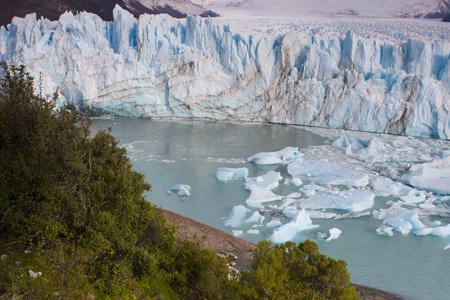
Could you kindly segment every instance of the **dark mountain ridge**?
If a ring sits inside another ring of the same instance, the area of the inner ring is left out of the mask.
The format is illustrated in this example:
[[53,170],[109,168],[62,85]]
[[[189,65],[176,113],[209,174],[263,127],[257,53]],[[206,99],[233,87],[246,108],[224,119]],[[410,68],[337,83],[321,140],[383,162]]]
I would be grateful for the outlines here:
[[[177,18],[183,18],[187,16],[186,12],[178,10],[172,6],[165,4],[163,0],[156,6],[147,7],[137,0],[48,0],[44,1],[38,0],[0,0],[0,26],[9,24],[14,16],[23,17],[30,13],[36,13],[38,17],[44,17],[53,20],[59,19],[59,16],[66,11],[71,11],[75,13],[79,11],[86,11],[96,14],[106,21],[111,21],[113,18],[112,12],[115,5],[119,5],[137,17],[142,14],[160,14],[164,13]],[[198,16],[210,16],[214,17],[219,15],[211,11],[205,10]],[[190,3],[189,0],[185,1]]]

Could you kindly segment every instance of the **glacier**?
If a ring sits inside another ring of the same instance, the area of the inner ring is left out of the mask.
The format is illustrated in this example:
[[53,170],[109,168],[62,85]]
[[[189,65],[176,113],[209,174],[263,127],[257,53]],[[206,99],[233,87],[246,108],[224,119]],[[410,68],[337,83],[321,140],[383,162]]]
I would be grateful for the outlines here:
[[417,136],[427,136],[445,139],[450,139],[450,42],[443,40],[383,40],[377,37],[359,35],[350,30],[343,36],[323,33],[315,34],[293,30],[280,37],[233,34],[229,26],[216,24],[214,20],[189,17],[181,21],[165,15],[141,15],[138,20],[117,5],[113,13],[114,21],[106,22],[95,15],[83,12],[76,15],[64,13],[57,22],[38,18],[33,14],[20,18],[14,18],[9,26],[0,28],[0,60],[28,66],[30,73],[36,77],[42,74],[45,95],[51,95],[57,87],[61,94],[59,101],[95,114],[111,113],[123,116],[159,118],[196,118],[281,123]]

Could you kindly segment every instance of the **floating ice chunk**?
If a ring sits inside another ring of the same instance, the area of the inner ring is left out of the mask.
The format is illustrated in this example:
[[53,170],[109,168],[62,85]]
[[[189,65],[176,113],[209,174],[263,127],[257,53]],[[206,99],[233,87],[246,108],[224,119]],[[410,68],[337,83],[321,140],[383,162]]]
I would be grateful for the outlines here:
[[166,192],[169,194],[175,194],[184,199],[185,198],[189,197],[191,194],[191,186],[183,184],[178,184],[173,186]]
[[223,218],[224,224],[225,226],[230,227],[238,227],[242,225],[252,212],[251,210],[242,205],[238,205],[240,206],[234,206],[231,211],[227,217]]
[[369,176],[365,174],[331,163],[325,160],[315,161],[317,160],[309,160],[307,161],[299,161],[289,164],[287,169],[289,174],[293,177],[306,176],[315,183],[323,185],[342,185],[360,187],[367,186],[369,182]]
[[241,230],[232,230],[232,235],[237,237],[243,235],[244,232]]
[[406,182],[415,187],[421,189],[432,192],[443,194],[450,194],[450,157],[446,157],[446,158],[428,163],[416,166],[412,168],[413,170],[412,172],[406,175]]
[[222,168],[218,168],[216,172],[216,178],[218,181],[227,182],[233,180],[243,180],[248,177],[249,170],[246,168],[228,168],[224,167]]
[[416,231],[416,232],[425,228],[425,225],[420,221],[417,213],[402,207],[397,203],[393,203],[393,205],[386,209],[382,209],[373,212],[373,216],[377,219],[383,220],[383,223],[391,227],[395,230],[405,235],[409,234],[412,230]]
[[330,241],[336,239],[338,239],[342,232],[340,229],[336,228],[333,228],[329,230],[329,236],[326,240],[326,241]]
[[277,195],[271,191],[279,186],[279,182],[282,178],[279,172],[270,171],[264,175],[256,177],[246,179],[245,188],[250,191],[250,196],[246,199],[246,204],[253,207],[259,207],[262,203],[279,200],[284,197]]
[[284,184],[287,185],[293,185],[297,187],[301,186],[303,183],[303,181],[299,178],[291,178],[293,179],[286,178]]
[[334,213],[325,212],[316,210],[311,210],[307,211],[311,218],[316,219],[329,219],[336,218],[338,215]]
[[[358,157],[362,160],[367,162],[376,161],[380,161],[380,159],[378,156],[379,156],[381,151],[386,149],[385,145],[376,137],[373,137],[369,142],[366,148],[362,149],[358,152]],[[385,158],[381,159],[382,162]]]
[[445,250],[450,249],[450,243],[446,245],[443,249]]
[[312,210],[323,209],[335,209],[344,210],[352,212],[361,212],[368,209],[372,207],[374,203],[375,194],[371,192],[361,191],[352,191],[348,190],[346,191],[342,191],[337,194],[333,194],[321,193],[306,199],[301,202],[301,208],[306,209]]
[[319,227],[319,225],[313,225],[310,216],[304,211],[299,211],[292,219],[292,221],[279,227],[275,229],[270,238],[273,243],[283,243],[293,239],[297,233],[307,230]]
[[426,198],[426,196],[424,192],[413,189],[412,189],[405,195],[400,195],[400,198],[404,203],[409,204],[415,204],[424,202]]
[[288,218],[293,218],[298,214],[299,210],[298,208],[292,206],[288,206],[290,207],[286,207],[283,211],[283,214]]
[[248,231],[247,229],[247,234],[257,235],[260,234],[260,231],[255,229],[249,229]]
[[260,214],[259,212],[255,211],[251,216],[246,219],[244,223],[247,224],[255,223],[260,224],[264,223],[265,217]]
[[283,164],[295,161],[301,158],[301,156],[304,154],[298,151],[298,147],[287,147],[279,151],[273,152],[263,152],[256,154],[252,156],[247,159],[248,162],[252,162],[259,165]]
[[432,228],[425,228],[417,232],[416,231],[416,235],[432,235],[437,236],[443,238],[450,236],[450,224],[446,225],[448,226],[440,226]]
[[401,183],[392,181],[392,180],[385,178],[377,178],[370,181],[370,185],[374,191],[382,195],[390,195],[399,197],[404,203],[409,204],[415,204],[424,202],[426,200],[426,196],[424,192],[418,190],[407,186]]
[[381,235],[392,236],[394,235],[393,230],[393,228],[385,225],[379,226],[376,230],[377,235]]
[[345,151],[347,155],[348,154],[356,153],[358,152],[366,147],[364,142],[355,137],[347,135],[344,135],[335,141],[332,145],[332,147]]
[[281,221],[277,219],[274,219],[272,220],[266,224],[266,227],[271,228],[277,227],[281,225],[282,225]]

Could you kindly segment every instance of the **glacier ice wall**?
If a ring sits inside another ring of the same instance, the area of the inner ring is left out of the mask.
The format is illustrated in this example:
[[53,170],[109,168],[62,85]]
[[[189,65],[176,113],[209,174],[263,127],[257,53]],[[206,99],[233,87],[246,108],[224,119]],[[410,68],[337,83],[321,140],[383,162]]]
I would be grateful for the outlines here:
[[189,17],[183,21],[162,15],[153,16],[143,15],[136,19],[126,11],[116,6],[113,22],[105,22],[95,15],[87,13],[74,14],[64,13],[58,21],[37,20],[35,15],[15,19],[6,27],[0,27],[0,60],[28,65],[33,75],[43,72],[46,91],[49,95],[57,87],[61,88],[61,99],[80,108],[121,115],[143,117],[188,117],[283,123],[419,136],[429,136],[450,139],[450,43],[443,41],[385,41],[375,38],[358,36],[350,31],[342,37],[323,34],[313,35],[295,31],[278,38],[243,36],[231,32],[229,26],[217,26],[212,20]]

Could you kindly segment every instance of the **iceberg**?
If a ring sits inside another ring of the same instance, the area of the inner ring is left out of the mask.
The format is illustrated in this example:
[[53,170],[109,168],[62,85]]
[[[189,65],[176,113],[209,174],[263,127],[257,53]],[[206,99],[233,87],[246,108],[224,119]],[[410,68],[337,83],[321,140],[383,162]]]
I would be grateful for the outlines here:
[[417,235],[432,235],[437,236],[441,238],[446,238],[450,236],[450,224],[446,226],[439,226],[432,228],[425,228],[415,233]]
[[307,160],[303,161],[295,162],[289,164],[287,170],[292,177],[307,176],[312,181],[317,184],[324,185],[343,185],[357,187],[363,187],[368,185],[369,181],[369,176],[365,174],[331,163],[325,160]]
[[336,228],[333,228],[329,230],[329,236],[326,240],[327,242],[332,240],[337,239],[339,238],[342,232],[340,229]]
[[303,154],[298,151],[298,147],[287,147],[279,151],[273,152],[263,152],[256,154],[252,156],[247,159],[248,162],[252,162],[258,165],[284,164],[292,162],[300,159]]
[[389,208],[385,209],[381,209],[372,213],[375,218],[382,220],[384,224],[405,235],[409,234],[411,231],[418,232],[426,227],[419,218],[419,216],[417,213],[402,207],[399,203],[395,203]]
[[[450,62],[450,47],[446,39],[402,39],[403,35],[385,39],[354,32],[374,32],[362,23],[343,34],[337,33],[333,24],[318,25],[308,19],[296,31],[285,28],[282,36],[253,35],[231,31],[230,26],[211,19],[203,19],[190,16],[179,21],[166,15],[142,15],[137,19],[117,5],[113,12],[113,22],[107,22],[95,15],[84,12],[75,15],[67,11],[55,22],[31,14],[23,18],[14,18],[8,26],[0,28],[0,59],[12,63],[27,65],[31,74],[36,77],[43,72],[44,94],[51,96],[56,88],[60,87],[59,105],[66,103],[82,110],[90,109],[101,114],[112,114],[124,116],[161,118],[172,117],[281,123],[407,135],[450,138]],[[320,28],[311,30],[311,26]]]
[[441,160],[436,160],[430,163],[422,164],[414,167],[415,170],[406,175],[406,182],[411,185],[419,189],[423,189],[424,190],[441,194],[450,194],[450,157],[447,157]]
[[374,203],[375,194],[371,192],[363,191],[342,191],[337,194],[329,193],[320,193],[303,200],[300,205],[302,209],[314,210],[323,209],[331,209],[344,210],[352,212],[361,212],[371,208]]
[[252,207],[259,207],[262,203],[274,201],[282,199],[283,197],[275,194],[271,191],[279,186],[279,181],[283,179],[279,172],[271,171],[261,176],[246,179],[245,188],[250,191],[250,195],[245,202],[248,205]]
[[415,189],[405,185],[399,182],[395,182],[389,179],[385,178],[375,178],[370,181],[370,185],[375,192],[381,195],[385,196],[390,195],[398,197],[406,204],[415,204],[422,203],[426,200],[426,196],[423,191],[419,191]]
[[377,235],[383,235],[392,237],[394,235],[393,230],[393,228],[389,226],[383,225],[379,227],[376,230]]
[[299,211],[292,219],[292,221],[281,226],[274,230],[272,234],[269,239],[274,243],[278,244],[287,242],[291,240],[295,237],[297,233],[307,230],[319,227],[319,225],[313,225],[310,216],[304,211]]
[[245,178],[247,178],[249,172],[247,168],[227,168],[223,167],[225,168],[218,168],[216,172],[216,178],[218,181],[227,182],[233,180],[245,180]]
[[259,212],[255,211],[251,216],[244,221],[244,224],[253,224],[251,223],[262,224],[264,222],[265,218],[265,217],[260,214]]
[[191,194],[191,186],[183,184],[178,184],[173,186],[166,192],[169,194],[175,194],[179,196],[180,198],[184,199],[190,196]]
[[222,219],[226,227],[233,227],[233,228],[242,226],[252,212],[251,210],[242,205],[238,205],[240,206],[234,206],[228,216]]

